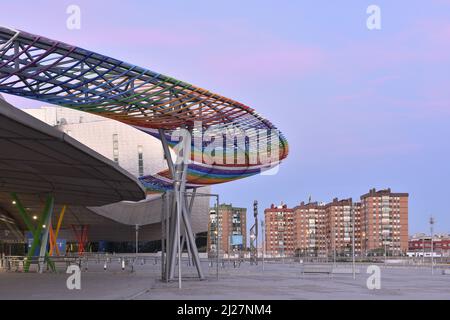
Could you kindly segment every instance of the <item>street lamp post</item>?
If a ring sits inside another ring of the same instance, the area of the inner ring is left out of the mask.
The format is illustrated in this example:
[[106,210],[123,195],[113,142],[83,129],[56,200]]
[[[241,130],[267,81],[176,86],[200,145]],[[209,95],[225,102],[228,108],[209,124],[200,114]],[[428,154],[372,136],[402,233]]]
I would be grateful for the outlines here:
[[[250,255],[250,264],[252,265],[254,262],[254,257],[251,255],[253,254],[252,251],[254,248],[253,249],[251,244],[250,252],[251,250]],[[256,237],[254,233],[253,232],[250,236],[250,240],[253,244]],[[255,259],[256,261],[257,259],[257,254]],[[257,253],[257,248],[256,251]]]
[[136,256],[139,252],[139,225],[136,224],[135,227],[135,250]]
[[425,263],[425,235],[423,235],[422,240],[422,265],[426,264]]
[[217,229],[215,230],[216,246],[216,275],[218,281],[219,279],[219,244],[218,229],[218,225],[216,221],[216,227]]
[[219,256],[220,252],[220,246],[219,227],[219,217],[220,219],[219,213],[220,209],[219,196],[218,194],[216,197],[216,205],[217,209],[216,214],[216,222],[217,242],[216,247],[217,251],[217,255],[216,260],[217,258],[216,264],[217,264],[216,268],[216,272],[217,280],[219,280],[219,266],[220,260]]
[[265,233],[264,222],[262,219],[261,223],[262,237],[262,247],[263,245],[262,252],[262,268],[264,272],[265,265],[264,267],[265,257],[265,240],[266,242]]
[[433,227],[435,223],[433,216],[431,216],[429,222],[430,226],[431,240],[431,270],[432,276],[434,273],[434,257],[433,240]]
[[357,278],[356,277],[355,272],[355,211],[352,202],[351,206],[352,222],[352,267],[353,279]]
[[332,245],[333,249],[333,266],[336,266],[336,247],[335,230],[335,221],[333,221],[332,224],[333,241]]

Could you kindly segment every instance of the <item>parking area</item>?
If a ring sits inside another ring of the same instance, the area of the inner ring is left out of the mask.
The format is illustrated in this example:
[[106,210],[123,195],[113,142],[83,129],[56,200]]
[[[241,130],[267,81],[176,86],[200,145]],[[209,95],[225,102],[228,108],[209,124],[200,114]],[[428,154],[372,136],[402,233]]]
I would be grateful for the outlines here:
[[[203,267],[207,271],[207,280],[201,281],[195,279],[195,269],[183,264],[183,275],[182,290],[178,289],[178,282],[167,283],[160,281],[161,269],[160,264],[136,264],[132,272],[129,266],[123,271],[120,264],[112,265],[105,272],[103,264],[90,264],[88,270],[82,268],[81,279],[81,290],[69,290],[65,284],[70,275],[62,272],[56,273],[32,273],[0,272],[0,299],[156,299],[206,300],[211,299],[257,299],[266,300],[291,299],[450,299],[450,275],[443,275],[441,268],[436,268],[433,276],[429,267],[417,266],[380,266],[379,289],[368,289],[367,280],[374,274],[366,272],[369,265],[357,265],[356,279],[349,273],[302,273],[302,266],[297,263],[266,263],[263,270],[262,264],[254,265],[243,263],[236,269],[233,264],[227,263],[219,267],[219,281],[216,276],[217,268],[205,261]],[[338,266],[351,271],[351,264]]]

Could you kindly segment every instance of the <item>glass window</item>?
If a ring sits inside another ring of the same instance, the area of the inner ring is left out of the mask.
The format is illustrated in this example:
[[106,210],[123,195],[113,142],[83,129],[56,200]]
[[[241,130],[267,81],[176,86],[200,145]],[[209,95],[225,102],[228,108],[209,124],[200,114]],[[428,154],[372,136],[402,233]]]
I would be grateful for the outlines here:
[[138,172],[140,177],[144,175],[144,169],[143,152],[143,148],[140,144],[138,147]]
[[113,158],[114,162],[119,163],[119,143],[118,134],[113,134]]

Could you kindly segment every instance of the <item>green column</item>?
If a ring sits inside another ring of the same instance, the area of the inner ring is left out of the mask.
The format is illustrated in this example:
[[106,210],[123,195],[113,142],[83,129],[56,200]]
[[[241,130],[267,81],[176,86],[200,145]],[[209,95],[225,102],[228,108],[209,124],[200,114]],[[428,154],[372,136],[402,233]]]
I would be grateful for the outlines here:
[[[34,252],[41,242],[41,236],[43,225],[47,222],[50,215],[53,207],[54,199],[51,195],[48,195],[46,201],[45,206],[38,223],[37,227],[35,228],[26,210],[15,192],[10,195],[14,201],[19,213],[23,220],[27,228],[33,235],[33,240],[32,245],[28,253],[26,261],[24,267],[24,271],[28,272]],[[45,249],[45,258],[50,267],[51,267],[54,272],[56,270]],[[47,225],[45,226],[48,228],[51,226]]]

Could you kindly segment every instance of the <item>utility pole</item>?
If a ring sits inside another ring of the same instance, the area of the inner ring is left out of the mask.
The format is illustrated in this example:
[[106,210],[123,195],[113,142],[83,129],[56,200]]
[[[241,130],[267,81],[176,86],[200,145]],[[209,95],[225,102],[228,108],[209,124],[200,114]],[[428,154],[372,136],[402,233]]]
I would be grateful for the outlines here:
[[220,207],[219,197],[217,194],[216,201],[216,205],[217,209],[216,214],[216,242],[217,240],[216,249],[216,254],[217,252],[216,261],[216,275],[218,281],[219,279],[219,270],[220,256],[219,258],[220,250],[220,240],[219,229],[220,231],[219,225],[219,221],[220,215],[219,217]]
[[266,239],[265,234],[265,229],[264,222],[265,221],[261,220],[262,239],[262,247],[263,245],[262,252],[262,268],[264,272],[265,266],[264,267],[265,260],[265,248],[266,242],[265,244]]
[[351,207],[352,223],[352,269],[353,277],[354,281],[356,279],[355,260],[355,212],[354,208],[353,203],[351,203]]
[[333,215],[332,227],[333,239],[332,237],[333,244],[332,242],[333,254],[333,265],[335,268],[336,264],[336,247],[335,230],[335,222],[334,217]]
[[139,225],[136,224],[135,227],[135,250],[136,256],[139,252],[139,246],[138,248],[139,242]]
[[258,233],[258,202],[256,199],[253,206],[254,208],[254,217],[255,221],[254,225],[250,228],[250,262],[252,266],[254,264],[257,265],[258,251],[257,252]]
[[425,233],[422,238],[422,265],[426,264],[425,263]]
[[433,216],[431,216],[429,222],[430,226],[431,240],[431,270],[432,276],[434,273],[434,257],[433,240],[433,227],[435,223]]

